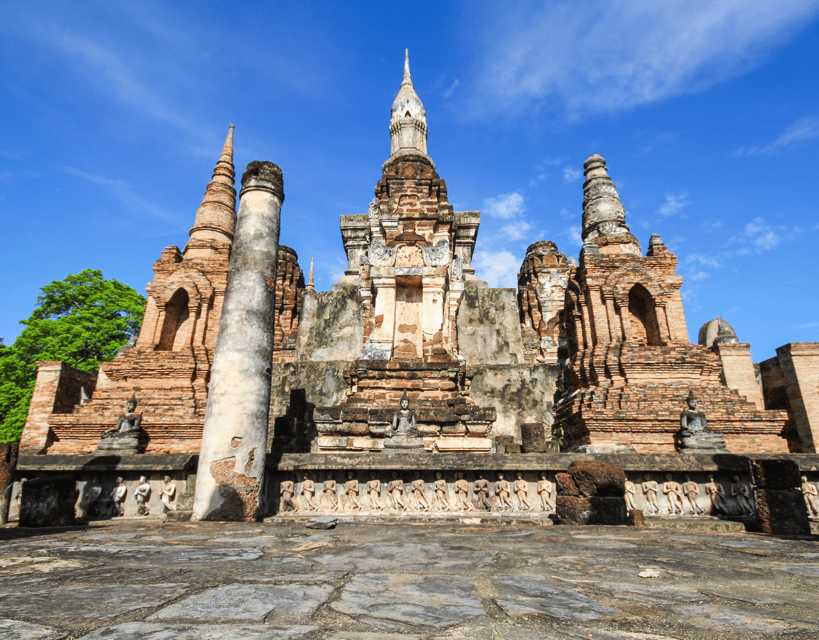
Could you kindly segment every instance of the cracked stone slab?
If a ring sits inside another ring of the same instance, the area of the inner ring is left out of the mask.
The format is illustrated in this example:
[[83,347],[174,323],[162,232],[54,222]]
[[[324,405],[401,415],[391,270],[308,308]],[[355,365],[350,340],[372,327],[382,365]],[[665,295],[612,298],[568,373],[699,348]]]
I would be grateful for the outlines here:
[[0,640],[63,640],[66,635],[54,629],[40,625],[8,619],[0,620]]
[[688,591],[660,584],[640,584],[620,582],[601,582],[594,586],[611,593],[613,597],[636,601],[649,601],[661,604],[671,601],[684,603],[689,602],[702,602],[709,599],[701,593],[694,591]]
[[491,579],[498,595],[492,599],[508,615],[513,617],[542,614],[565,620],[581,621],[623,619],[629,616],[622,611],[592,599],[572,589],[559,586],[541,579],[522,576],[496,576]]
[[386,543],[384,544],[363,544],[356,548],[315,557],[314,559],[329,567],[340,569],[354,569],[365,572],[384,570],[417,573],[449,571],[453,573],[472,571],[478,566],[491,561],[496,556],[496,552],[463,547],[445,547],[436,543],[422,544],[406,544]]
[[111,619],[133,610],[161,605],[181,595],[188,589],[188,585],[172,584],[156,584],[154,585],[119,585],[64,587],[14,596],[6,596],[0,599],[0,616],[16,615],[37,618],[74,618]]
[[723,631],[734,631],[753,632],[767,634],[778,634],[799,631],[819,631],[819,627],[804,621],[766,617],[759,609],[730,608],[714,605],[697,606],[681,608],[682,621],[692,626],[703,629]]
[[442,627],[461,622],[484,613],[481,601],[473,581],[453,575],[421,576],[396,573],[391,575],[373,574],[358,574],[343,588],[340,598],[329,606],[335,610],[348,615],[365,619],[396,622],[404,624]]
[[168,620],[226,621],[239,622],[264,622],[284,625],[305,623],[327,599],[334,589],[331,585],[257,585],[243,584],[218,587],[190,596],[159,611],[146,619],[153,621]]
[[788,565],[776,568],[782,568],[790,573],[819,578],[819,565]]
[[117,559],[155,562],[163,564],[188,564],[192,562],[215,563],[256,560],[263,555],[263,551],[253,548],[199,547],[176,545],[171,547],[149,546],[113,546],[101,545],[97,546],[84,545],[64,547],[59,552],[69,554],[92,555],[97,558],[110,556]]
[[264,625],[175,625],[133,622],[108,627],[104,627],[80,638],[79,640],[238,640],[299,640],[320,629],[319,627],[299,625],[285,629],[279,629]]

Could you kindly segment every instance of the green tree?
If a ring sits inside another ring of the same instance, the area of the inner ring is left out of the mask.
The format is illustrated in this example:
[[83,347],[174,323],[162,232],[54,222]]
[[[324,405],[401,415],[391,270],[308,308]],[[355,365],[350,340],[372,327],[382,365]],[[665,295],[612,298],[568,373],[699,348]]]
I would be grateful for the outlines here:
[[0,442],[11,442],[19,439],[27,415],[36,377],[36,362],[61,360],[79,369],[96,373],[100,363],[112,360],[117,352],[130,338],[138,333],[144,312],[145,298],[129,286],[113,279],[105,279],[101,271],[87,269],[78,274],[67,276],[64,280],[52,282],[42,288],[33,312],[28,319],[20,322],[26,326],[13,345],[5,345],[0,339]]

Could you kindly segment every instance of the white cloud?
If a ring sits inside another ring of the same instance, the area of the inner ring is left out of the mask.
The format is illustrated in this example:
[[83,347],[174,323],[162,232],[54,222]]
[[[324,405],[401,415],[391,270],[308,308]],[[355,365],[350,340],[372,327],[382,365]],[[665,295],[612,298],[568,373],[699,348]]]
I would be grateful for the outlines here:
[[518,241],[523,239],[529,237],[529,231],[533,228],[531,224],[521,220],[505,225],[499,229],[499,234],[504,238],[514,241]]
[[666,201],[657,211],[662,215],[668,217],[678,214],[682,209],[691,203],[687,193],[680,193],[678,194],[670,194],[666,196]]
[[493,198],[489,198],[484,201],[483,210],[490,216],[505,219],[510,219],[514,218],[525,210],[525,202],[524,198],[520,193],[514,192],[510,192]]
[[476,270],[476,276],[486,281],[490,287],[517,288],[517,275],[523,258],[517,257],[507,250],[491,250],[477,249],[474,254],[472,263]]
[[690,254],[685,257],[686,262],[699,264],[700,265],[708,266],[717,268],[721,266],[721,263],[714,256],[699,254]]
[[579,179],[583,174],[582,170],[567,166],[563,168],[563,178],[565,183],[573,182]]
[[796,227],[791,227],[784,225],[775,226],[768,223],[761,217],[757,217],[746,224],[742,232],[729,240],[729,244],[736,244],[740,246],[734,253],[738,255],[747,255],[776,248],[785,241],[790,239],[800,230]]
[[689,281],[700,281],[705,279],[709,277],[709,274],[706,272],[693,270],[688,274],[687,279]]
[[582,246],[583,242],[582,237],[582,226],[571,226],[563,235],[567,236],[571,244],[579,246]]
[[795,122],[771,143],[766,145],[757,145],[747,149],[741,148],[734,151],[731,155],[733,157],[739,157],[749,155],[774,155],[789,150],[800,143],[819,138],[819,118],[803,118]]
[[455,79],[448,89],[442,94],[444,98],[450,98],[456,91],[460,83],[459,79]]
[[591,111],[614,111],[694,92],[754,68],[768,51],[784,42],[813,19],[819,8],[819,0],[779,0],[775,2],[756,0],[697,0],[666,2],[651,0],[597,0],[584,3],[581,11],[573,0],[541,1],[533,0],[510,7],[506,3],[480,13],[483,24],[485,53],[479,73],[478,90],[483,100],[471,101],[474,107],[486,112],[529,113],[544,102],[567,110],[572,116]]

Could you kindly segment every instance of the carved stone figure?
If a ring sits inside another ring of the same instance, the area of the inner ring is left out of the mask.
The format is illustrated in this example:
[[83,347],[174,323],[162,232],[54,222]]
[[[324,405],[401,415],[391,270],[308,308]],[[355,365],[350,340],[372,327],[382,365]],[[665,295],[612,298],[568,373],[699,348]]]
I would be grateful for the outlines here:
[[87,485],[85,489],[81,504],[83,508],[83,515],[86,517],[97,517],[101,515],[101,507],[102,487],[98,477],[94,477]]
[[660,514],[660,508],[657,499],[659,488],[658,483],[651,478],[649,474],[644,474],[644,480],[642,484],[642,489],[648,509],[650,514]]
[[516,472],[516,479],[514,483],[514,491],[518,502],[519,508],[531,511],[533,507],[532,503],[528,500],[528,483],[523,477],[522,472]]
[[817,490],[816,486],[809,482],[808,481],[806,476],[802,476],[801,490],[804,496],[809,515],[811,518],[819,517],[819,490]]
[[711,502],[711,513],[727,515],[728,513],[728,507],[725,498],[725,493],[721,484],[715,482],[713,475],[708,475],[708,481],[705,486],[705,491]]
[[545,472],[540,472],[539,476],[540,478],[537,485],[537,491],[540,498],[542,509],[545,512],[554,512],[556,507],[554,502],[551,497],[553,490],[553,483],[549,481]]
[[119,416],[115,427],[104,432],[96,449],[96,453],[114,453],[122,455],[126,455],[139,453],[139,437],[141,425],[142,414],[136,413],[137,400],[133,395],[128,401],[126,406],[127,412]]
[[450,262],[450,248],[447,240],[443,239],[438,241],[433,247],[422,247],[423,256],[425,265],[430,267],[447,266]]
[[458,472],[455,484],[455,499],[457,509],[463,511],[476,511],[475,506],[468,499],[469,485],[467,480],[465,480],[463,472]]
[[137,503],[137,511],[138,515],[143,516],[149,515],[149,503],[151,492],[151,487],[145,476],[141,476],[137,487],[135,491],[135,499]]
[[382,510],[383,508],[381,500],[381,495],[382,485],[375,472],[370,472],[370,479],[367,484],[367,494],[370,504],[373,509]]
[[669,473],[665,475],[666,480],[663,484],[663,492],[668,502],[669,508],[669,513],[673,515],[678,512],[681,516],[683,513],[683,509],[682,492],[680,484],[673,480],[673,475]]
[[737,506],[742,516],[754,516],[754,509],[752,501],[752,490],[750,485],[746,482],[741,480],[737,474],[732,477],[733,483],[731,489],[731,495]]
[[505,509],[512,509],[513,505],[511,501],[511,490],[509,482],[504,477],[504,473],[498,473],[494,488],[497,499],[497,503],[498,509],[504,510]]
[[369,203],[368,208],[368,218],[371,223],[375,222],[379,219],[380,206],[380,202],[378,198],[373,198],[373,200]]
[[692,481],[689,474],[685,474],[684,477],[685,481],[682,486],[682,490],[687,499],[692,514],[696,515],[700,515],[704,513],[704,509],[698,504],[697,499],[699,492],[699,486],[696,482]]
[[308,473],[304,472],[302,476],[302,494],[301,492],[302,509],[308,511],[318,511],[318,506],[315,497],[315,482],[310,478]]
[[392,478],[387,487],[388,495],[395,510],[406,510],[406,504],[403,499],[404,487],[403,480],[399,479],[397,471],[392,471]]
[[337,511],[339,507],[339,501],[337,491],[337,483],[331,472],[327,472],[323,487],[322,496],[324,505],[328,510]]
[[122,477],[118,477],[116,480],[116,485],[113,490],[111,495],[112,501],[112,513],[111,515],[115,517],[125,515],[124,503],[127,495],[127,486]]
[[395,259],[395,248],[389,248],[378,238],[374,238],[369,246],[368,257],[370,264],[375,267],[384,267],[393,266]]
[[631,511],[636,509],[635,496],[636,498],[636,489],[635,484],[631,481],[627,479],[625,482],[625,490],[624,497],[627,509],[627,510]]
[[165,476],[163,480],[163,486],[160,495],[160,500],[163,508],[163,512],[174,511],[175,507],[173,503],[176,495],[176,487],[170,476]]
[[346,497],[346,506],[347,510],[360,510],[360,504],[358,500],[359,490],[359,482],[355,477],[354,472],[350,471],[347,474],[348,479],[344,486]]
[[425,482],[420,476],[420,472],[415,472],[415,477],[410,486],[411,490],[411,494],[414,500],[414,505],[416,510],[429,511],[430,507],[429,503],[425,495]]
[[385,444],[385,448],[396,448],[404,450],[423,450],[423,439],[419,436],[417,428],[417,418],[415,412],[409,408],[409,399],[405,390],[400,402],[400,408],[393,416],[392,423],[387,428],[385,433],[386,439]]
[[439,471],[434,474],[436,478],[433,484],[434,490],[433,497],[434,495],[434,509],[441,511],[449,511],[450,505],[447,496],[447,485],[446,481],[442,476],[442,472]]
[[491,505],[489,501],[490,489],[490,484],[488,480],[484,478],[480,472],[478,475],[478,479],[473,482],[473,493],[476,499],[478,509],[484,508],[491,511]]
[[280,485],[280,512],[287,510],[297,511],[298,508],[294,498],[295,492],[295,486],[293,481],[289,480],[283,480]]
[[677,437],[680,450],[692,453],[726,452],[726,445],[722,435],[708,430],[707,419],[704,412],[697,410],[697,400],[692,389],[687,398],[688,409],[680,413],[680,421],[681,427]]
[[451,278],[455,281],[460,281],[463,276],[463,261],[461,257],[456,257],[452,263]]

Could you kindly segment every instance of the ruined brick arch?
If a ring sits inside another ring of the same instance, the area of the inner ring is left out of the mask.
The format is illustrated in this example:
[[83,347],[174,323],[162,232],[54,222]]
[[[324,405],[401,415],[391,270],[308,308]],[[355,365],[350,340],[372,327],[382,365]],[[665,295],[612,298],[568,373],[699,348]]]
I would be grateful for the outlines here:
[[208,280],[201,272],[185,270],[166,279],[157,290],[152,293],[157,305],[162,311],[157,321],[160,323],[154,348],[160,351],[175,351],[192,346],[195,327],[200,317],[212,303],[213,289]]
[[642,284],[637,283],[630,290],[628,296],[628,310],[631,326],[631,341],[652,346],[658,346],[662,344],[657,317],[654,297],[650,293]]

